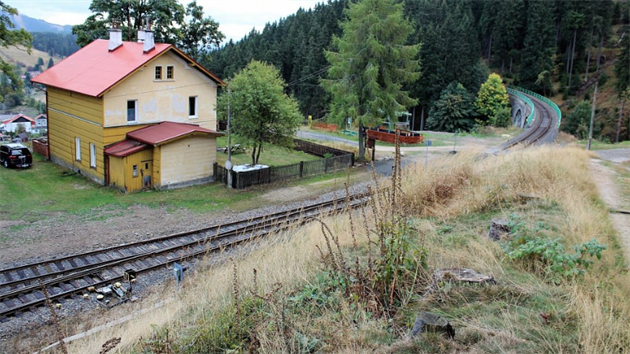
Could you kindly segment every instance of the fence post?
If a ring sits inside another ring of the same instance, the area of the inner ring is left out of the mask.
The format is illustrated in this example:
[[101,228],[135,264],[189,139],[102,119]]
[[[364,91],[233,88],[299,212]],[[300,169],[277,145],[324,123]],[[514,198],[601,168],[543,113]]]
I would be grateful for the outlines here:
[[301,179],[303,176],[304,161],[300,161],[299,171],[299,175]]

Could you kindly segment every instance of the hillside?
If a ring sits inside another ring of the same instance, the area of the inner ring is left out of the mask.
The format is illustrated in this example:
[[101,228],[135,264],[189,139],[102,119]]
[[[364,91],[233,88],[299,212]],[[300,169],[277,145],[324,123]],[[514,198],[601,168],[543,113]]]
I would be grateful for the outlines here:
[[[11,46],[7,48],[0,47],[0,57],[7,62],[12,64],[16,64],[20,66],[22,71],[27,67],[32,67],[36,65],[39,57],[43,59],[44,63],[48,63],[48,62],[51,57],[47,52],[42,51],[32,48],[30,56],[25,49],[21,47],[15,47]],[[54,56],[56,57],[52,57],[55,63],[59,62],[62,58]]]
[[14,25],[16,29],[24,29],[29,32],[43,32],[66,33],[72,33],[72,25],[59,25],[50,23],[41,19],[37,19],[21,14],[11,16],[11,20]]

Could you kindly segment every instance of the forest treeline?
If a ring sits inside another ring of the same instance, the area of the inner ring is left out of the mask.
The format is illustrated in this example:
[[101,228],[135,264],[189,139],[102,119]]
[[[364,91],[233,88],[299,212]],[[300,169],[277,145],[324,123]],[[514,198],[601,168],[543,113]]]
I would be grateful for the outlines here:
[[80,48],[76,43],[76,36],[72,34],[68,33],[38,32],[31,32],[33,39],[32,44],[35,49],[46,52],[51,56],[56,56],[64,58],[79,50]]
[[[413,110],[415,116],[424,117],[443,91],[452,83],[460,84],[474,95],[488,76],[490,67],[512,83],[548,95],[561,93],[565,96],[575,94],[586,80],[603,65],[609,63],[606,48],[619,46],[618,36],[613,33],[613,25],[628,24],[630,7],[628,1],[599,0],[583,1],[559,0],[538,1],[532,0],[409,0],[404,2],[405,16],[413,23],[414,31],[409,44],[420,43],[421,77],[407,88],[420,103]],[[319,84],[320,79],[326,76],[328,65],[323,53],[330,48],[333,35],[341,35],[339,21],[343,21],[348,0],[329,1],[325,4],[320,4],[309,10],[303,10],[266,26],[261,32],[252,31],[239,42],[229,42],[201,57],[202,64],[223,78],[229,78],[253,59],[269,62],[277,67],[288,84],[288,90],[298,101],[303,114],[319,118],[326,116],[330,99]],[[415,129],[419,128],[420,119],[416,119]]]

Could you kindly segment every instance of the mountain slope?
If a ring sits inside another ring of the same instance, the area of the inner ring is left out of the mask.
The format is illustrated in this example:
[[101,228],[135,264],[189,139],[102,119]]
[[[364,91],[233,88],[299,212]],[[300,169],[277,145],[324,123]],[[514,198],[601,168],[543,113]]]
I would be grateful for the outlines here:
[[72,25],[62,25],[52,24],[46,21],[29,17],[30,16],[22,15],[11,15],[11,20],[17,29],[24,29],[30,32],[43,32],[66,33],[71,33],[72,29]]

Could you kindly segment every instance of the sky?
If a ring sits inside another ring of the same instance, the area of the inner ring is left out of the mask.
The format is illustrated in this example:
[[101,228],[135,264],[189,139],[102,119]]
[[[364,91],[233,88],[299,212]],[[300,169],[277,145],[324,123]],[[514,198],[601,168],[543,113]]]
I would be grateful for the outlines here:
[[[197,4],[203,6],[205,16],[209,16],[220,23],[220,30],[226,35],[226,43],[229,39],[238,40],[255,28],[259,31],[263,29],[266,23],[273,22],[296,12],[300,7],[308,10],[324,0],[197,0]],[[90,14],[89,7],[91,0],[5,0],[4,3],[17,9],[20,13],[36,19],[41,19],[53,24],[64,25],[73,25],[83,23]],[[185,5],[192,0],[179,1]]]

